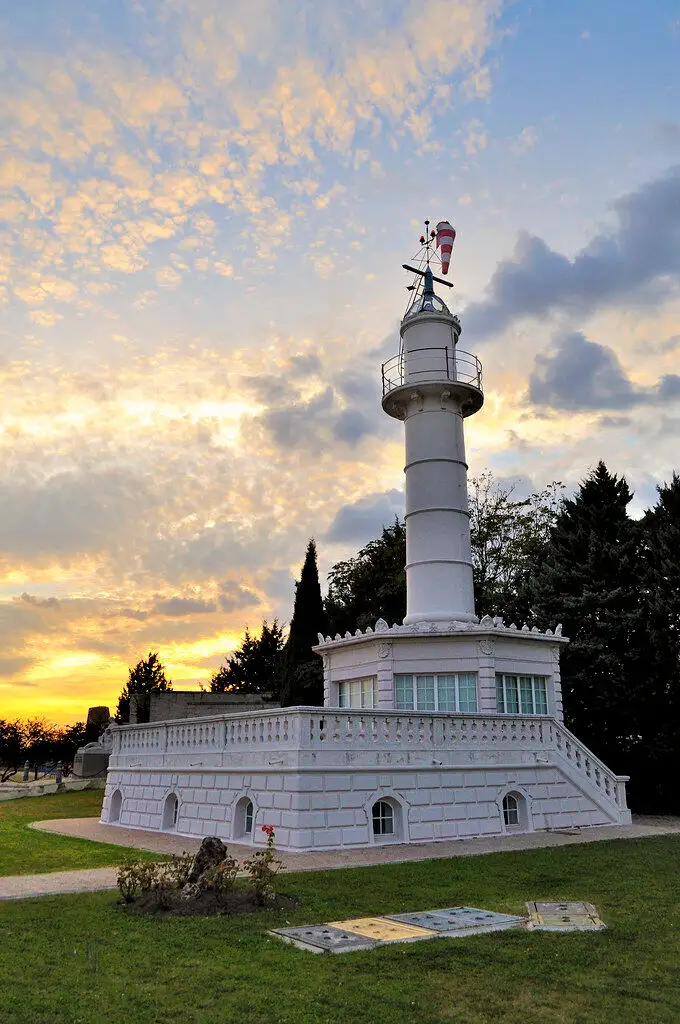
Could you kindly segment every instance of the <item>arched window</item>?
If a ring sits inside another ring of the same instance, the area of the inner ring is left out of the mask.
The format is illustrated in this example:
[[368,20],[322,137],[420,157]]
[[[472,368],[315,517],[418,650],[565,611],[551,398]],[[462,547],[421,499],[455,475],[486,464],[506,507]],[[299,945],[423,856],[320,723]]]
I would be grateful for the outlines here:
[[381,838],[387,836],[393,836],[395,833],[395,820],[394,809],[391,803],[384,800],[379,800],[373,805],[372,810],[373,836],[377,838]]
[[251,839],[253,834],[254,814],[255,814],[253,802],[249,797],[246,796],[239,799],[236,804],[234,816],[233,839]]
[[118,822],[120,819],[122,804],[122,794],[120,790],[116,790],[112,795],[110,803],[109,816],[109,822]]
[[176,826],[178,817],[178,799],[175,793],[171,793],[166,798],[163,811],[162,824],[162,829],[165,831],[173,830]]
[[514,794],[510,793],[503,798],[503,813],[505,826],[509,828],[515,827],[519,827],[520,823],[518,802],[517,798]]

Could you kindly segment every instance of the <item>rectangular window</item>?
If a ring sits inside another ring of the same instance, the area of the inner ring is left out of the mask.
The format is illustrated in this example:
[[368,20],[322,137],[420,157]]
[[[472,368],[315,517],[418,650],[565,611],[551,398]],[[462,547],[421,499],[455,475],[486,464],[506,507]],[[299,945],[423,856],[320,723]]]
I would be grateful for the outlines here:
[[543,715],[548,714],[547,695],[547,682],[545,677],[531,676],[519,676],[508,674],[496,674],[497,712],[506,714]]
[[462,673],[457,676],[458,686],[458,711],[465,712],[473,713],[477,711],[477,678],[475,673]]
[[535,714],[547,715],[548,713],[546,678],[534,677],[534,692]]
[[396,708],[406,710],[414,710],[414,696],[413,675],[395,675],[395,704]]
[[338,683],[338,707],[343,708],[373,708],[377,706],[378,702],[376,677],[368,677],[361,679],[342,681]]
[[400,710],[437,711],[454,713],[459,712],[475,713],[477,709],[477,673],[451,673],[453,674],[429,675],[396,674],[394,678],[395,686],[395,707]]
[[415,677],[416,685],[416,709],[421,710],[433,711],[436,710],[435,699],[435,677],[432,675],[419,675]]

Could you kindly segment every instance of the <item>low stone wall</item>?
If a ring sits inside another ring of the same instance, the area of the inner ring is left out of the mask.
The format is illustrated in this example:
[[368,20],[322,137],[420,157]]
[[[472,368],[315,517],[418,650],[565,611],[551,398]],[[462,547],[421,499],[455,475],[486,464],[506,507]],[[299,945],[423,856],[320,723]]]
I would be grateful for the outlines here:
[[104,790],[106,785],[106,777],[96,779],[82,780],[65,779],[59,786],[52,780],[41,781],[18,784],[0,784],[0,802],[29,797],[35,797],[54,794],[61,792],[74,792],[91,789]]

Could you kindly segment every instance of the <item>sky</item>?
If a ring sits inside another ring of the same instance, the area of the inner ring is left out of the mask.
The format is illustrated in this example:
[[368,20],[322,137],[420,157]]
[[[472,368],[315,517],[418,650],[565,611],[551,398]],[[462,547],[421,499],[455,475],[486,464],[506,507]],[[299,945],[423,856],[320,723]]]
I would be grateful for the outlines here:
[[487,471],[525,491],[558,479],[571,489],[602,459],[634,488],[633,514],[640,515],[680,462],[680,5],[676,0],[518,1],[482,0],[196,0],[24,0],[0,12],[0,719],[40,714],[59,724],[83,720],[89,705],[115,704],[131,664],[157,650],[176,688],[196,688],[264,617],[287,620],[307,540],[316,537],[322,577],[403,511],[403,428],[380,408],[380,363],[396,353],[408,282],[400,265],[416,252],[424,218],[450,220],[458,231],[446,300],[464,324],[461,344],[484,364],[485,407],[465,425],[471,475]]

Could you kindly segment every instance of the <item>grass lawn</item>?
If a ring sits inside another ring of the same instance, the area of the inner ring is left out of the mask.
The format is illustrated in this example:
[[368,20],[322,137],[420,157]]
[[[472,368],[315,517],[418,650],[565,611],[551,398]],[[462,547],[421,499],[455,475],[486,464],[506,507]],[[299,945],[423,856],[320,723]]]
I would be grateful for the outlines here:
[[[33,821],[60,818],[99,816],[103,795],[103,790],[87,790],[79,792],[65,792],[47,796],[23,798],[0,802],[0,875],[28,874],[116,865],[129,858],[131,854],[127,848],[38,832],[27,827]],[[163,859],[156,855],[133,851],[131,855]],[[0,1012],[0,1022],[4,1023]]]
[[[278,887],[304,901],[295,913],[254,915],[248,918],[158,919],[127,916],[111,892],[0,904],[0,1021],[4,1024],[317,1024],[583,1024],[677,1024],[680,1019],[680,937],[679,836],[644,840],[603,842],[552,849],[283,876]],[[392,945],[370,952],[339,955],[305,953],[266,936],[268,926],[323,922],[349,917],[468,904],[499,911],[522,912],[527,899],[593,901],[609,928],[604,933],[556,934],[507,931],[483,936]]]

